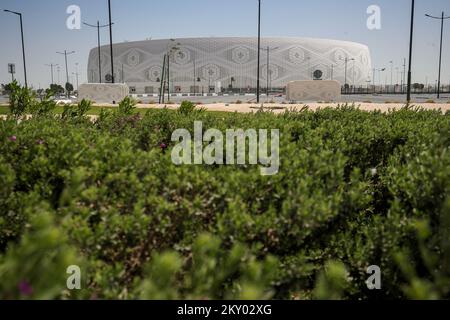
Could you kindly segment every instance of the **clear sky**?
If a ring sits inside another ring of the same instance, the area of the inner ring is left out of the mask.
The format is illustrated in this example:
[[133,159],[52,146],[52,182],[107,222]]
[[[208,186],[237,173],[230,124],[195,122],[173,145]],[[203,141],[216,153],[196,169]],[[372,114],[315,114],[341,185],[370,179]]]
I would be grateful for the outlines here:
[[[382,77],[390,79],[390,60],[394,61],[395,68],[402,70],[403,60],[408,54],[410,10],[410,0],[262,0],[262,36],[291,36],[324,38],[359,42],[368,45],[372,53],[373,66],[377,68],[387,67],[388,72]],[[185,37],[233,36],[257,36],[257,0],[113,0],[114,42],[153,39]],[[107,0],[0,0],[0,8],[23,12],[29,83],[35,87],[46,87],[50,82],[50,68],[44,64],[56,63],[61,65],[60,82],[65,83],[64,57],[55,52],[74,49],[77,53],[69,57],[69,73],[75,72],[75,63],[79,63],[80,83],[86,81],[86,69],[89,50],[97,45],[96,30],[86,27],[79,30],[70,30],[66,28],[67,6],[78,5],[81,9],[81,20],[94,24],[98,20],[107,24]],[[437,79],[440,33],[440,21],[425,18],[425,13],[440,15],[443,10],[450,16],[450,0],[416,0],[416,17],[413,82],[434,83]],[[17,78],[23,82],[19,20],[16,16],[0,11],[0,83],[8,83],[11,78],[7,71],[7,64],[11,62],[17,65]],[[444,35],[442,82],[450,83],[450,20],[446,21]],[[381,30],[368,30],[366,22],[369,16],[366,11],[370,5],[378,5],[381,9]],[[106,28],[102,33],[102,44],[110,42]],[[394,79],[398,76],[394,68]],[[58,76],[55,69],[55,83]]]

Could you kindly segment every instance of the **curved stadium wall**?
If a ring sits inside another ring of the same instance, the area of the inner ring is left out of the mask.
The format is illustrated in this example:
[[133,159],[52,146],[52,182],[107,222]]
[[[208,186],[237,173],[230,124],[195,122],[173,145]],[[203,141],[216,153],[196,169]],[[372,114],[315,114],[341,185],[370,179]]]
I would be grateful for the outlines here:
[[[114,70],[116,82],[123,82],[128,84],[132,93],[156,94],[159,90],[164,56],[170,47],[174,46],[178,49],[170,57],[170,90],[174,93],[202,93],[227,91],[231,89],[241,92],[254,92],[257,85],[257,38],[189,38],[170,40],[152,40],[114,44]],[[298,80],[338,80],[343,86],[347,72],[347,83],[351,86],[367,86],[371,73],[371,59],[368,46],[356,43],[343,41],[303,38],[262,38],[261,47],[260,79],[262,91],[266,89],[268,82],[269,88],[276,89],[284,88],[288,82]],[[88,67],[88,78],[90,83],[99,83],[98,48],[93,48],[90,53]],[[111,74],[109,46],[102,46],[101,51],[102,83],[111,81]],[[269,65],[267,61],[267,46],[269,50]]]

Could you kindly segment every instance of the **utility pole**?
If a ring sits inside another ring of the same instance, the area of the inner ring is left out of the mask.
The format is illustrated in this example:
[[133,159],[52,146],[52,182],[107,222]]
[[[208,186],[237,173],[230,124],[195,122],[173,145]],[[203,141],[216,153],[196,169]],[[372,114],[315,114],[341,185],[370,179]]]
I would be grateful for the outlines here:
[[375,80],[376,70],[377,69],[373,68],[373,82],[374,92],[375,94],[376,85]]
[[77,91],[78,93],[79,83],[79,78],[78,67],[78,63],[75,64],[76,68],[76,72],[75,73],[71,72],[73,73],[71,74],[76,76],[76,81]]
[[59,86],[61,82],[60,79],[60,67],[58,64],[57,68],[58,78],[58,84]]
[[109,21],[109,25],[110,41],[110,47],[111,65],[111,74],[112,84],[116,83],[115,82],[114,69],[114,65],[113,46],[113,42],[112,27],[113,23],[112,23],[111,4],[111,0],[108,0]]
[[96,25],[89,24],[85,22],[82,23],[85,25],[97,29],[97,33],[98,51],[98,63],[99,79],[99,83],[102,83],[102,79],[101,62],[101,49],[100,30],[102,28],[109,27],[109,24],[105,25],[100,25],[100,23],[98,20]]
[[[267,54],[267,59],[266,78],[266,82],[267,82],[266,86],[267,100],[269,96],[270,84],[271,80],[270,67],[270,51],[273,51],[279,49],[279,47],[270,48],[269,46],[265,48],[264,49],[266,50]],[[260,48],[262,49],[264,48]]]
[[161,78],[160,87],[159,104],[164,103],[165,88],[164,87],[165,75],[166,61],[166,57],[167,55],[165,53],[163,60],[163,64]]
[[28,88],[27,76],[26,61],[25,49],[24,40],[23,21],[21,13],[9,10],[4,10],[4,12],[10,13],[19,16],[20,20],[21,37],[22,45],[22,52],[24,71],[24,75],[25,87]]
[[196,64],[195,55],[193,58],[193,80],[194,78],[193,87],[193,91],[195,97],[196,94]]
[[407,104],[409,105],[411,101],[411,82],[412,74],[411,76],[412,68],[412,60],[413,40],[414,24],[415,4],[415,0],[412,0],[411,17],[410,36],[409,57],[408,81],[407,94]]
[[391,67],[391,82],[390,84],[392,88],[393,85],[393,67],[394,69],[393,65],[393,61],[388,62],[390,63]]
[[404,88],[406,81],[406,58],[404,58],[403,71],[402,83],[402,87],[401,91],[403,95],[404,92]]
[[67,56],[75,53],[75,51],[67,52],[67,50],[63,51],[65,52],[57,52],[57,54],[59,54],[64,55],[65,59],[66,74],[66,78],[67,82],[65,83],[70,83],[69,80],[69,73],[68,69]]
[[260,61],[261,33],[261,0],[258,0],[258,44],[257,63],[257,103],[261,102],[260,101]]
[[428,14],[424,15],[429,18],[442,20],[441,21],[441,26],[440,45],[439,65],[438,83],[437,92],[437,96],[438,100],[440,97],[441,77],[442,56],[443,36],[444,20],[449,19],[450,19],[450,16],[446,17],[444,12],[443,11],[441,17],[436,17]]
[[348,86],[347,81],[347,73],[348,63],[349,61],[353,61],[355,60],[354,58],[350,59],[347,56],[345,59],[345,86],[344,84],[345,89],[345,93],[347,93],[348,92],[347,87]]
[[46,64],[46,66],[50,67],[51,71],[51,84],[54,84],[54,76],[53,67],[59,67],[59,64],[55,64],[51,63],[52,64]]

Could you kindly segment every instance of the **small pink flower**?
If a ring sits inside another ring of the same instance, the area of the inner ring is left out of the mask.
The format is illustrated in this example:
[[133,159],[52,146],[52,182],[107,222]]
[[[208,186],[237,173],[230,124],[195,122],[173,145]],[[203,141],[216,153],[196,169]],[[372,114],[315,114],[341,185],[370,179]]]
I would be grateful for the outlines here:
[[38,139],[36,143],[39,145],[43,145],[44,143],[44,141],[40,139],[39,140]]
[[17,138],[17,137],[13,135],[14,136],[9,137],[9,140],[12,142],[16,142]]
[[167,149],[167,145],[165,143],[161,143],[160,146],[161,149],[163,150]]
[[18,287],[21,294],[21,295],[26,296],[31,296],[33,293],[33,289],[31,285],[26,281],[21,281]]

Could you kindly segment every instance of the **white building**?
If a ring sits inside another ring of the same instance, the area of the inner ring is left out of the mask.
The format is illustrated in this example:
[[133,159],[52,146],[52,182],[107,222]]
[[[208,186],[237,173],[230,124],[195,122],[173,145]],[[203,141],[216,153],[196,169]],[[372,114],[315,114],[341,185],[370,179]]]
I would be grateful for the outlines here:
[[[150,94],[159,92],[164,56],[173,48],[170,55],[170,90],[174,93],[201,93],[227,91],[254,92],[257,85],[257,38],[187,38],[189,39],[153,40],[114,44],[114,65],[115,81],[128,83],[131,93]],[[371,75],[371,59],[368,47],[361,44],[341,41],[305,38],[261,38],[260,84],[263,91],[268,88],[283,89],[288,82],[296,80],[337,80],[344,86],[347,73],[347,85],[366,85]],[[90,52],[88,68],[88,80],[92,83],[100,83],[98,49],[94,48]],[[102,82],[111,81],[110,53],[109,45],[101,46],[101,62]],[[269,58],[266,52],[269,47]]]

